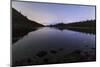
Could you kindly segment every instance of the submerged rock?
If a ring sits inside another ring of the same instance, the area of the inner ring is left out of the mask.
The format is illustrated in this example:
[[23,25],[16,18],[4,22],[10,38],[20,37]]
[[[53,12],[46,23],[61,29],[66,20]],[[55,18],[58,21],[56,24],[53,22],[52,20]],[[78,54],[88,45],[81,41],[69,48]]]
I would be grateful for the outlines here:
[[45,58],[44,61],[46,63],[48,63],[49,59],[47,58]]
[[56,54],[58,52],[54,50],[49,51],[54,54]]
[[64,50],[62,49],[64,48],[59,48],[60,51]]
[[37,56],[39,57],[43,57],[48,54],[47,53],[46,51],[45,51],[41,51],[37,53]]

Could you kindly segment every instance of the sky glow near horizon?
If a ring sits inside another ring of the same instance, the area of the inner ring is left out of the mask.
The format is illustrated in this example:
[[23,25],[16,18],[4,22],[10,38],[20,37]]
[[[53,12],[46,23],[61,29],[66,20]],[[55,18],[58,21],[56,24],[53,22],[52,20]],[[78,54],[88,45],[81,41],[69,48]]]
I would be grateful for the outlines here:
[[58,4],[48,3],[44,3],[28,2],[12,1],[12,7],[19,11],[20,12],[25,16],[31,20],[35,21],[41,24],[46,25],[61,23],[61,22],[66,23],[70,23],[75,22],[88,20],[95,19],[95,6],[89,6],[77,5],[65,4],[67,5],[63,4]]

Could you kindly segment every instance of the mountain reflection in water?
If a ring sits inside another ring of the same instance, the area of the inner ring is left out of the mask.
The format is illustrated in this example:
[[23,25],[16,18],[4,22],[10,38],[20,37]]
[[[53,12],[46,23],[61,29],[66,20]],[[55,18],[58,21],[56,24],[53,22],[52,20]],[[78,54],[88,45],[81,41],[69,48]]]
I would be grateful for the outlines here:
[[44,27],[35,31],[30,32],[22,38],[15,43],[13,44],[12,49],[13,59],[12,57],[13,61],[13,65],[16,66],[32,65],[43,64],[49,64],[62,63],[77,62],[94,61],[96,60],[96,51],[95,36],[96,38],[95,34],[90,34],[79,32],[74,31],[70,30],[61,30],[54,28],[46,27]]

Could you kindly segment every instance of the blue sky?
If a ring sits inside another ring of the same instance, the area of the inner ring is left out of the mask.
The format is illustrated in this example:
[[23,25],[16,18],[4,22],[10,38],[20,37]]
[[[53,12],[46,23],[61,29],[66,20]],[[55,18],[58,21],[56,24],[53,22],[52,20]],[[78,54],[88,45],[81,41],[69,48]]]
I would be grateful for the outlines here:
[[49,3],[50,4],[46,3],[41,3],[31,2],[27,2],[13,1],[12,3],[12,7],[19,11],[24,15],[26,16],[31,20],[37,21],[37,22],[42,24],[45,25],[60,23],[60,22],[67,23],[77,22],[79,21],[88,20],[95,19],[95,6],[87,6],[77,5],[65,4],[67,5],[61,4],[55,4],[51,3],[53,4]]

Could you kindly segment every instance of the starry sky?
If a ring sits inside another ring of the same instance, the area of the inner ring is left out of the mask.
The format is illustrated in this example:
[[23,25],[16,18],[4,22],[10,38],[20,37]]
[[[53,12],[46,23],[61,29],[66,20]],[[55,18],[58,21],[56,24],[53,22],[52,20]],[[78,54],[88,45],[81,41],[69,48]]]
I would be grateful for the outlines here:
[[95,6],[78,5],[68,4],[62,4],[46,3],[32,2],[16,1],[12,1],[12,7],[16,9],[16,10],[20,12],[25,16],[27,16],[28,19],[33,20],[41,24],[46,25],[61,23],[61,22],[66,23],[71,23],[81,21],[95,19]]

